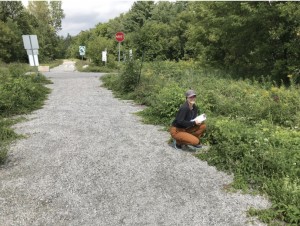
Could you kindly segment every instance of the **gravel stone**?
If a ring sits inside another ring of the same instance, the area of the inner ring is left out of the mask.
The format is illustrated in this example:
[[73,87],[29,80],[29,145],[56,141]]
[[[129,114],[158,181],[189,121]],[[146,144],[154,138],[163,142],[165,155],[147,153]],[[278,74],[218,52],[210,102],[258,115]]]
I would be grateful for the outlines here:
[[[141,118],[132,114],[144,108],[129,101],[125,101],[114,98],[112,92],[102,87],[99,78],[100,74],[81,74],[77,72],[66,78],[67,73],[54,76],[46,73],[54,83],[46,86],[53,90],[43,108],[25,116],[31,120],[15,124],[15,132],[30,135],[27,139],[18,140],[11,146],[8,162],[0,168],[0,221],[2,226],[17,225],[58,225],[99,225],[104,226],[131,225],[181,225],[194,226],[205,225],[239,226],[250,220],[245,213],[250,207],[259,208],[268,208],[271,204],[266,198],[259,196],[243,195],[238,192],[231,194],[221,190],[224,185],[232,182],[233,176],[220,171],[195,157],[189,152],[176,150],[172,144],[166,144],[171,134],[158,130],[162,127],[151,125],[145,125],[140,122]],[[255,225],[265,225],[254,218]]]

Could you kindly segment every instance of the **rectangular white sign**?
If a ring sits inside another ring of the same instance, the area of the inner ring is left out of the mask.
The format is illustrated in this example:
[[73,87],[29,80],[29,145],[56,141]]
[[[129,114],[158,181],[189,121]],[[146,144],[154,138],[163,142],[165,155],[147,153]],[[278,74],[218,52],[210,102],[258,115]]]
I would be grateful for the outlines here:
[[[24,46],[25,49],[39,49],[38,41],[37,39],[37,35],[22,35]],[[31,40],[31,44],[30,46],[30,42]]]
[[106,51],[102,51],[102,61],[105,61],[106,63],[107,57],[107,52]]
[[[30,66],[34,66],[33,55],[28,55],[29,59]],[[36,55],[34,55],[35,65],[35,66],[39,66],[38,56]]]
[[85,55],[85,52],[80,52],[80,55]]
[[[27,51],[27,55],[34,55],[38,55],[38,50],[37,49],[31,50],[32,49],[28,50],[25,51]],[[33,54],[32,53],[33,51]]]

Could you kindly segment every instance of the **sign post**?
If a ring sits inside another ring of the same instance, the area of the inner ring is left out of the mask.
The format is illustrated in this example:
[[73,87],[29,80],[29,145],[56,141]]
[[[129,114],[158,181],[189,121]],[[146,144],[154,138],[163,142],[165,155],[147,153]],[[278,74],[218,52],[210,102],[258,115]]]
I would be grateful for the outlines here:
[[107,57],[108,59],[107,52],[107,48],[105,48],[106,55],[105,66],[107,65]]
[[105,61],[105,65],[106,67],[107,56],[107,52],[106,51],[102,51],[102,61]]
[[29,62],[30,66],[34,66],[35,67],[36,79],[38,80],[36,65],[37,66],[39,65],[38,60],[38,56],[37,58],[39,46],[38,44],[37,35],[22,35],[24,46],[24,47],[27,51],[27,53],[29,57]]
[[120,70],[120,45],[122,44],[120,44],[125,38],[125,36],[123,32],[117,32],[115,36],[116,39],[119,43],[119,61],[118,59],[119,67],[119,72]]
[[79,46],[79,52],[82,57],[82,68],[83,66],[83,55],[85,55],[85,46]]

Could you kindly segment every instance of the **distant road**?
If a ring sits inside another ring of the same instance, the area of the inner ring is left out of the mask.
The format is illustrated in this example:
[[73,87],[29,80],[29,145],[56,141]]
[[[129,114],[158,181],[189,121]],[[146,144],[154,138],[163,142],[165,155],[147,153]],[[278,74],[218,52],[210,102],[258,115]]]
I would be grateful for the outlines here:
[[[100,77],[108,73],[98,73],[84,72],[80,72],[76,71],[75,62],[76,61],[71,61],[65,60],[63,64],[50,70],[50,72],[42,72],[46,77],[51,78],[73,78],[92,77]],[[65,68],[68,67],[72,67],[72,65],[75,69],[75,71],[65,71]]]

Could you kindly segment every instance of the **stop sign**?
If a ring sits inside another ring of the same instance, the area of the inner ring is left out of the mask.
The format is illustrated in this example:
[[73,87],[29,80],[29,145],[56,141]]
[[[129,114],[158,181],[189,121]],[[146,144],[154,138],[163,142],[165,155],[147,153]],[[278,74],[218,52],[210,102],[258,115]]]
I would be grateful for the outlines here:
[[116,40],[120,42],[122,42],[125,38],[125,37],[124,33],[120,32],[117,32],[115,36]]

